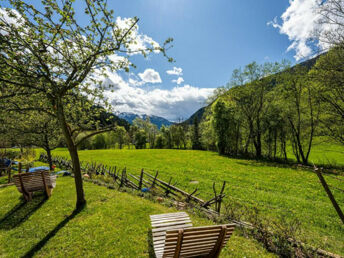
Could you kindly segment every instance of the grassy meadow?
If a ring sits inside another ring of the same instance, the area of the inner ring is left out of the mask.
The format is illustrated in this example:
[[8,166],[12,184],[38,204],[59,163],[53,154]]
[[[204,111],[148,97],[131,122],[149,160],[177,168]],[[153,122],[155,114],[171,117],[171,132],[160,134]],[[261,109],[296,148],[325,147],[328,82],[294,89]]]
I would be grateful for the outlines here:
[[[131,194],[112,190],[89,183],[84,184],[87,206],[79,212],[73,212],[75,204],[75,189],[72,177],[62,177],[57,179],[57,186],[54,190],[51,198],[47,201],[41,196],[35,196],[32,202],[25,204],[21,196],[14,186],[0,188],[0,257],[104,257],[152,257],[152,251],[149,245],[149,233],[150,226],[149,215],[162,213],[175,212],[175,210]],[[269,253],[257,242],[246,238],[240,235],[240,231],[236,231],[222,253],[221,257],[274,257]],[[192,221],[195,226],[210,225],[210,221],[191,214]]]
[[[120,168],[126,167],[128,172],[138,175],[142,168],[151,173],[159,170],[159,178],[168,181],[171,177],[178,182],[178,186],[190,192],[198,187],[201,199],[209,199],[213,197],[212,183],[216,182],[219,189],[224,179],[227,183],[225,192],[227,200],[237,200],[245,204],[258,206],[265,218],[277,218],[282,217],[286,219],[297,218],[301,223],[302,232],[300,232],[300,238],[317,247],[344,255],[344,229],[326,194],[322,188],[317,177],[313,172],[299,168],[272,163],[223,157],[214,152],[201,151],[156,149],[136,150],[87,150],[79,152],[81,161],[95,161]],[[343,188],[342,181],[327,175],[325,177],[329,184],[339,188]],[[332,189],[339,204],[344,204],[344,194],[338,190]],[[56,149],[52,155],[69,157],[66,149]],[[338,162],[344,162],[340,158]]]

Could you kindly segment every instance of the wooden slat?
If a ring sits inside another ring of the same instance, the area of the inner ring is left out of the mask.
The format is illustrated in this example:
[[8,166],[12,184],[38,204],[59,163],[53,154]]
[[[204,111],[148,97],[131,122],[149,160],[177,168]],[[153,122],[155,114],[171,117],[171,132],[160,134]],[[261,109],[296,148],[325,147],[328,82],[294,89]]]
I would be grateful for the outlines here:
[[175,213],[170,213],[158,214],[150,215],[150,218],[160,218],[164,217],[177,216],[184,215],[188,216],[188,214],[184,212],[173,212]]
[[191,224],[181,224],[183,225],[178,225],[174,226],[164,227],[152,229],[152,231],[153,233],[163,231],[167,231],[173,229],[178,229],[187,227],[191,227],[193,225]]
[[164,218],[151,220],[152,225],[154,223],[162,222],[177,221],[179,221],[191,219],[187,216],[183,217],[169,218]]
[[186,220],[184,221],[180,221],[165,223],[160,223],[152,225],[155,228],[164,227],[168,226],[179,225],[191,223],[191,220]]

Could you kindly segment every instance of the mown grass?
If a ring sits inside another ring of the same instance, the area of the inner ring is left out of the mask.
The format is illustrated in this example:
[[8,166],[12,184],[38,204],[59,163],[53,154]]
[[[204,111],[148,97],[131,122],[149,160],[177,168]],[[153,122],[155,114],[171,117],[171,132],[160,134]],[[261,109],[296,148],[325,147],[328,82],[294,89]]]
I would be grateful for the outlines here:
[[344,146],[338,143],[333,142],[333,140],[323,137],[317,137],[314,141],[312,150],[309,159],[311,163],[328,165],[344,167]]
[[[328,137],[318,137],[320,136],[314,138],[309,158],[308,160],[310,164],[314,164],[320,166],[332,167],[336,167],[343,168],[344,166],[344,145],[340,144],[332,139]],[[293,153],[292,147],[288,143],[287,151],[288,157],[292,162],[296,162],[296,159]]]
[[[149,257],[150,248],[148,243],[150,226],[149,215],[176,211],[172,208],[168,208],[162,205],[131,194],[112,190],[89,183],[85,183],[84,187],[87,201],[87,206],[79,212],[74,212],[75,200],[74,180],[70,177],[63,177],[57,179],[57,186],[54,190],[51,198],[46,200],[41,196],[36,196],[31,203],[24,203],[19,193],[13,185],[0,189],[0,257],[21,257],[25,256],[46,257]],[[227,246],[222,253],[222,257],[273,257],[273,255],[267,252],[261,245],[254,241],[241,236],[239,231],[236,231]],[[203,219],[191,214],[194,225],[208,225],[212,223],[208,220]]]
[[[206,199],[213,197],[212,183],[216,181],[218,189],[223,181],[227,181],[226,194],[226,203],[233,199],[251,206],[257,206],[262,212],[262,216],[269,218],[276,218],[285,215],[286,220],[297,218],[301,223],[302,232],[299,237],[313,246],[344,255],[344,229],[339,218],[319,182],[317,177],[313,172],[274,163],[262,162],[252,160],[234,159],[220,156],[215,152],[180,150],[93,150],[79,152],[81,160],[89,162],[96,161],[107,165],[116,166],[121,169],[127,166],[127,171],[134,174],[138,174],[142,168],[151,173],[159,170],[159,178],[168,181],[172,176],[173,182],[178,181],[178,186],[191,192],[197,187],[201,198]],[[342,181],[336,179],[331,176],[327,175],[325,177],[329,184],[339,188],[343,188]],[[333,192],[339,204],[344,208],[344,196],[342,192],[333,188]],[[68,152],[64,149],[56,149],[53,154],[68,157]]]

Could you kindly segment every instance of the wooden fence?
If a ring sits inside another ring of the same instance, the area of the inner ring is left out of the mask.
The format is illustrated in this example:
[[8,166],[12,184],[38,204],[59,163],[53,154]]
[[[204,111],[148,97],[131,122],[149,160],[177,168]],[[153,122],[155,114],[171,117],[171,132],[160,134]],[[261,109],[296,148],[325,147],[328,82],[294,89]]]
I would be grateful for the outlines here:
[[[120,169],[116,166],[109,166],[94,162],[89,163],[87,162],[81,162],[81,169],[83,173],[87,175],[91,180],[95,175],[110,176],[119,187],[127,187],[144,192],[150,192],[156,189],[160,189],[166,197],[171,197],[176,200],[182,200],[187,203],[192,203],[204,209],[209,213],[219,215],[221,211],[221,206],[224,196],[225,198],[224,190],[227,182],[223,182],[223,183],[219,193],[217,193],[215,181],[213,184],[214,197],[206,201],[198,197],[198,189],[196,188],[193,192],[189,193],[177,187],[176,183],[172,183],[172,178],[170,178],[169,183],[158,178],[159,173],[157,171],[154,176],[141,169],[139,175],[135,175],[131,173],[127,172],[127,168]],[[72,165],[71,161],[67,160],[62,157],[54,156],[52,160],[54,164],[63,169],[72,170]],[[39,160],[43,162],[47,162],[47,156],[41,153]]]

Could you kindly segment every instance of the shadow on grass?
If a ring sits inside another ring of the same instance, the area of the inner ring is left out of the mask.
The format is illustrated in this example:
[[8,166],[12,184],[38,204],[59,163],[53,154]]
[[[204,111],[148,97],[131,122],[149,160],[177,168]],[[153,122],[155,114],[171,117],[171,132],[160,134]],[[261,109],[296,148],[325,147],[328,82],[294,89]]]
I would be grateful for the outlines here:
[[21,257],[29,258],[27,257],[33,257],[39,250],[43,248],[48,241],[57,234],[60,229],[62,228],[79,213],[83,210],[85,206],[83,206],[79,208],[74,210],[71,214],[62,221],[51,231],[40,241],[34,246],[25,254]]
[[152,258],[156,258],[154,250],[153,245],[152,230],[149,230],[147,233],[148,247],[149,257]]
[[22,223],[26,221],[29,217],[45,203],[46,199],[45,195],[41,195],[35,196],[31,202],[27,202],[22,198],[20,199],[21,201],[7,213],[4,217],[0,219],[0,230],[9,230],[14,228],[18,226]]

